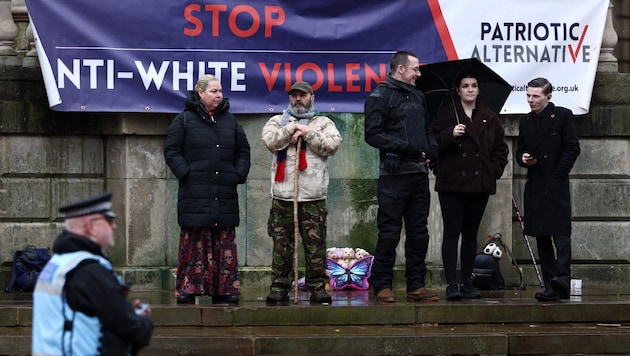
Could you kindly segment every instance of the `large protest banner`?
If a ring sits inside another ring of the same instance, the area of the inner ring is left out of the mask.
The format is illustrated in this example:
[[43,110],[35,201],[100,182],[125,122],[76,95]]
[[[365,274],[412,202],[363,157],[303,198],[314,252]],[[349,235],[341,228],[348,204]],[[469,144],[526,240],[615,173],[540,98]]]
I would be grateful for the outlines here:
[[412,50],[424,64],[475,56],[502,76],[515,87],[501,113],[529,112],[524,93],[526,81],[538,76],[545,76],[555,85],[554,101],[580,114],[588,112],[609,0],[583,0],[575,7],[575,0],[478,0],[471,2],[452,0],[342,1],[292,2],[249,0],[237,2],[155,0],[149,4],[144,1],[26,0],[33,27],[50,106],[58,111],[160,112],[174,113],[183,109],[184,98],[202,74],[214,74],[221,78],[225,96],[230,98],[233,113],[269,113],[281,111],[287,104],[286,90],[294,80],[306,80],[314,86],[318,110],[326,112],[362,112],[365,97],[389,72],[389,59],[396,50]]

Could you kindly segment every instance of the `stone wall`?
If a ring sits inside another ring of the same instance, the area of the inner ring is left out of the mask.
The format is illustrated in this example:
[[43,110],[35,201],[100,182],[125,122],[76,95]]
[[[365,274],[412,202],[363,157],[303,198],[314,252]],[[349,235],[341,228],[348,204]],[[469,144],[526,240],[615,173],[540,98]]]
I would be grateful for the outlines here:
[[[23,0],[0,0],[5,12],[9,2],[18,33],[10,47],[0,47],[0,247],[0,285],[6,282],[13,252],[27,245],[49,247],[64,225],[57,213],[58,206],[107,190],[114,192],[114,208],[118,215],[117,243],[110,256],[117,269],[123,272],[126,279],[143,288],[171,288],[177,255],[178,229],[176,215],[177,182],[163,162],[162,147],[172,115],[116,113],[62,113],[49,110],[31,34],[28,30],[28,14]],[[600,70],[615,73],[597,73],[590,114],[576,118],[583,151],[571,174],[574,238],[574,278],[584,279],[585,285],[616,285],[630,276],[630,242],[629,238],[630,206],[628,201],[630,110],[630,76],[616,71],[628,72],[628,22],[630,7],[626,0],[613,0],[612,15],[616,29],[607,28],[600,58]],[[330,160],[331,180],[329,190],[329,246],[363,247],[373,252],[376,241],[376,210],[377,151],[364,143],[362,114],[330,114],[343,136],[342,148]],[[267,287],[270,262],[271,240],[267,235],[266,223],[270,201],[269,193],[271,156],[258,139],[268,115],[240,115],[238,120],[243,124],[252,147],[252,168],[247,183],[240,187],[242,225],[238,228],[239,258],[244,286]],[[536,285],[537,281],[521,229],[513,213],[511,196],[521,205],[525,171],[510,161],[498,185],[498,194],[491,197],[480,230],[479,242],[487,235],[501,233],[524,270],[526,285]],[[431,240],[428,258],[431,284],[442,284],[440,245],[442,229],[440,208],[433,191],[433,197],[429,225]],[[511,151],[518,133],[518,117],[504,116],[503,121]],[[397,265],[402,266],[403,244],[401,240]],[[403,277],[399,266],[396,277]],[[5,35],[11,26],[2,27]],[[535,240],[529,239],[536,251]]]
[[[162,151],[166,132],[172,115],[138,114],[59,113],[49,110],[40,74],[38,68],[0,67],[0,253],[0,262],[4,265],[3,284],[13,251],[29,244],[49,247],[63,224],[56,210],[61,205],[106,190],[114,192],[114,210],[119,214],[116,246],[110,254],[115,266],[140,288],[170,288],[177,255],[178,227],[176,221],[177,184],[164,162]],[[615,285],[628,274],[630,204],[628,200],[630,113],[630,74],[599,73],[596,80],[591,113],[577,118],[582,150],[572,174],[574,226],[574,278],[584,279],[586,283]],[[330,114],[343,136],[342,148],[330,160],[331,181],[329,191],[329,246],[362,247],[373,252],[376,240],[376,201],[377,151],[365,144],[363,137],[363,116],[359,114]],[[269,115],[240,115],[239,120],[246,130],[252,149],[252,168],[246,184],[240,190],[242,224],[237,231],[239,242],[239,262],[245,282],[264,288],[270,263],[271,239],[267,236],[266,223],[270,203],[269,192],[271,155],[260,142],[260,132]],[[498,194],[491,198],[480,231],[480,243],[487,234],[501,233],[524,269],[526,284],[537,284],[520,227],[514,217],[511,201],[512,192],[521,203],[525,172],[511,160],[499,183]],[[439,205],[434,194],[429,223],[431,238],[428,260],[432,284],[442,284],[440,245],[442,228]],[[502,117],[512,150],[517,133],[517,117]],[[403,262],[401,241],[397,263]]]
[[630,1],[624,0],[612,0],[614,16],[614,27],[618,36],[618,42],[614,53],[619,62],[619,72],[628,73],[630,72]]

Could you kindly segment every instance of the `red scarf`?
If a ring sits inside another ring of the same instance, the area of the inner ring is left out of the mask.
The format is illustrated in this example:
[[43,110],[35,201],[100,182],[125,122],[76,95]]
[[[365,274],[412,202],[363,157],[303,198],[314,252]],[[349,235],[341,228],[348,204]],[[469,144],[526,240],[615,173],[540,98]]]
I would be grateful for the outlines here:
[[[277,158],[277,162],[275,178],[275,182],[280,182],[284,181],[285,177],[285,164],[287,155],[288,147],[278,152]],[[307,168],[306,153],[306,142],[302,139],[301,143],[299,165],[299,170],[303,171]]]

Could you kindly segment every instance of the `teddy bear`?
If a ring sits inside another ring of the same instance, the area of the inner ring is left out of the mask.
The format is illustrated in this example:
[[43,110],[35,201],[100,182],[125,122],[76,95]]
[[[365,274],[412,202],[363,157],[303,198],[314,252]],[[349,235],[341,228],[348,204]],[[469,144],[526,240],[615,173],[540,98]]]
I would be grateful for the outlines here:
[[337,260],[337,248],[335,247],[329,247],[331,248],[327,248],[327,257],[328,259]]
[[355,253],[354,249],[347,247],[346,247],[342,249],[343,253],[343,255],[342,259],[346,260],[350,260],[354,258],[355,254]]
[[340,260],[337,260],[337,264],[342,267],[342,268],[347,270],[350,266],[349,260],[342,259],[338,259]]
[[359,260],[370,255],[367,251],[361,248],[356,248],[355,251],[354,258],[355,260]]

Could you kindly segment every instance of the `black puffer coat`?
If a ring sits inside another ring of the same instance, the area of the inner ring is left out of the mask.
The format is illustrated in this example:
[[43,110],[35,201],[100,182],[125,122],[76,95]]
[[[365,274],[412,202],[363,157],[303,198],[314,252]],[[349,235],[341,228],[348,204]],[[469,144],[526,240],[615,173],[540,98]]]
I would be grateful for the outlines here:
[[200,101],[197,92],[192,92],[185,101],[186,110],[176,116],[169,128],[164,153],[167,165],[179,180],[178,205],[178,224],[183,227],[232,227],[240,225],[237,185],[245,183],[250,167],[250,147],[243,128],[229,111],[229,100],[225,97],[212,117]]

